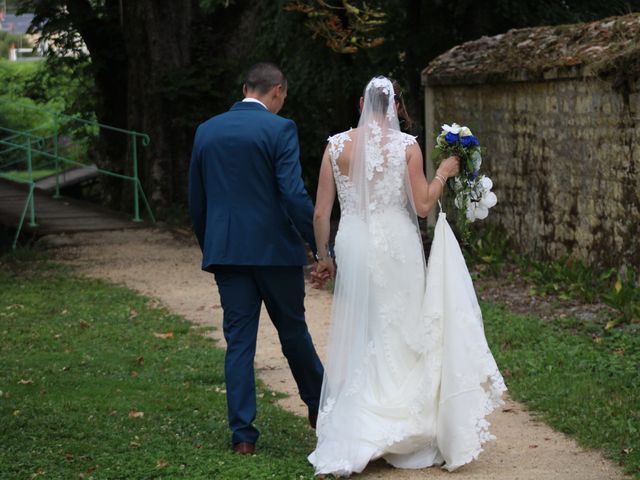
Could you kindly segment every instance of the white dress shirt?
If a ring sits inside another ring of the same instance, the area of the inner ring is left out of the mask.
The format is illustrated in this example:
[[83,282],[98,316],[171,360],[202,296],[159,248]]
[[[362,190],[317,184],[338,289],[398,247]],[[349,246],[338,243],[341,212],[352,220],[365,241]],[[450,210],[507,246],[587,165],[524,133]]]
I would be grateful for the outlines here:
[[242,102],[253,102],[257,103],[261,105],[266,109],[268,110],[267,106],[264,103],[257,99],[255,98],[247,97],[243,99]]

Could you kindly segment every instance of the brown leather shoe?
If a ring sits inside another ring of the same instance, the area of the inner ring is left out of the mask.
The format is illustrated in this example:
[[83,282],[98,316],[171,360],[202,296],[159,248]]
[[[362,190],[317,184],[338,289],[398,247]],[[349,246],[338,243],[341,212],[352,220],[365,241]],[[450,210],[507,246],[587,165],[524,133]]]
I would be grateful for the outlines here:
[[311,412],[308,416],[309,423],[312,429],[316,430],[317,418],[317,413],[312,414]]
[[255,444],[250,443],[246,442],[241,442],[233,445],[233,451],[238,454],[243,455],[253,455],[255,452]]

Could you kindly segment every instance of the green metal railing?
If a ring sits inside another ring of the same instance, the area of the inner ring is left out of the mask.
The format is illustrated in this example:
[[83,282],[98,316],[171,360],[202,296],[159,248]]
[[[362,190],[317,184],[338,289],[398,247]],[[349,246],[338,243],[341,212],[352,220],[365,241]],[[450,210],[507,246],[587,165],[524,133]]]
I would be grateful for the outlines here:
[[[29,227],[37,226],[36,217],[35,198],[34,159],[38,159],[39,166],[52,166],[55,178],[54,198],[60,198],[60,187],[59,176],[70,166],[86,166],[86,164],[62,152],[72,144],[61,144],[61,127],[72,125],[83,125],[94,131],[96,135],[100,129],[116,132],[125,135],[130,143],[130,154],[132,165],[132,175],[126,175],[100,168],[96,168],[97,173],[131,182],[133,189],[133,222],[142,222],[140,214],[140,200],[141,198],[150,219],[155,224],[155,218],[141,184],[138,171],[138,143],[147,146],[150,142],[149,135],[71,116],[45,108],[0,99],[0,106],[32,111],[49,117],[49,121],[33,128],[25,130],[18,130],[0,126],[0,177],[28,184],[28,191],[13,244],[15,249],[27,215]],[[6,173],[8,167],[21,167],[22,178],[16,178],[15,174],[11,175]],[[37,135],[38,130],[44,130],[45,134]]]

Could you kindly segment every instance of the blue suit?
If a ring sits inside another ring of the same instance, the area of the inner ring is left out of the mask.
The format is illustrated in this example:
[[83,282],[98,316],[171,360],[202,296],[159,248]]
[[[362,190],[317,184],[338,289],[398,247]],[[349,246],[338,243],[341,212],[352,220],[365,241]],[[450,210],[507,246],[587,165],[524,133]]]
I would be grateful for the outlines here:
[[253,425],[256,413],[255,384],[253,366],[260,309],[263,302],[278,332],[283,352],[290,366],[301,396],[312,415],[317,413],[323,373],[322,366],[314,348],[304,317],[304,280],[302,266],[308,263],[303,238],[315,252],[313,229],[313,205],[302,181],[296,123],[271,113],[257,102],[237,102],[228,112],[215,116],[199,126],[195,136],[189,174],[189,206],[194,230],[203,253],[202,268],[215,274],[224,314],[223,327],[227,346],[225,365],[229,422],[233,443],[245,442],[256,443],[259,433]]

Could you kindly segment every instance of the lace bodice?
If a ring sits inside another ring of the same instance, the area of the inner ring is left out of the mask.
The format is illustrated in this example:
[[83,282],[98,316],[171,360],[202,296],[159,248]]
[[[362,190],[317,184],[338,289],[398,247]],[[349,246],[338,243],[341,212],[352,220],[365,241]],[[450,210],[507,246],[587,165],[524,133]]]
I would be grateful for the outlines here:
[[[407,199],[404,183],[406,168],[406,147],[417,142],[415,137],[396,130],[384,132],[374,124],[370,125],[372,133],[366,144],[368,164],[366,166],[367,179],[370,183],[369,213],[371,214],[391,208],[406,207]],[[345,143],[351,141],[350,130],[329,137],[329,153],[342,215],[356,214],[354,186],[349,177],[341,172],[336,162],[344,150]]]

